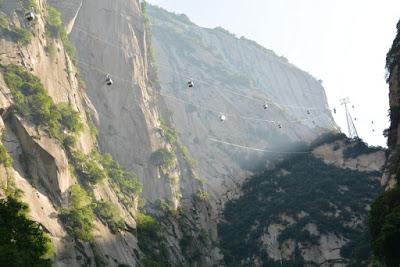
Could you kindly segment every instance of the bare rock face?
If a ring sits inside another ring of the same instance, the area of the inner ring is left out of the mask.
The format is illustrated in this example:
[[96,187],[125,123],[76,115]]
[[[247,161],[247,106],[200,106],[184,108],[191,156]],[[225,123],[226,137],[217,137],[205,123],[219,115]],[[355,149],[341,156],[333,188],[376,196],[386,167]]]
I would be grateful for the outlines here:
[[361,154],[355,158],[351,157],[347,158],[343,156],[343,152],[350,147],[354,146],[356,143],[346,145],[344,141],[338,141],[331,144],[326,144],[318,147],[313,150],[313,155],[323,160],[325,163],[334,165],[341,168],[347,168],[360,171],[366,172],[370,172],[379,170],[383,170],[386,160],[385,151],[381,150],[373,153],[365,154]]
[[30,126],[17,116],[12,116],[11,121],[11,126],[17,138],[20,142],[20,146],[26,162],[27,168],[26,173],[30,175],[34,179],[40,179],[51,194],[55,203],[62,204],[62,197],[73,183],[72,177],[69,171],[69,167],[67,158],[64,152],[60,147],[60,145],[50,138],[46,137],[46,134],[35,131],[32,126]]
[[[155,57],[162,89],[161,94],[164,98],[168,108],[173,112],[175,126],[184,144],[188,146],[190,153],[198,163],[198,175],[207,181],[207,188],[218,199],[232,196],[226,191],[231,191],[241,183],[247,175],[243,168],[251,168],[264,157],[262,149],[282,151],[282,147],[296,141],[310,141],[321,133],[336,127],[331,116],[323,87],[315,78],[291,64],[284,58],[243,37],[238,38],[221,28],[212,29],[202,28],[194,24],[184,15],[173,14],[155,6],[149,6],[148,11],[152,32]],[[275,159],[280,156],[275,153],[267,153],[269,159]],[[226,121],[222,124],[218,117],[221,113],[226,116]],[[194,81],[194,87],[188,87],[188,81]],[[267,110],[262,107],[265,103],[269,104]],[[256,148],[251,150],[245,147]]]
[[[174,199],[172,190],[168,180],[160,178],[157,168],[151,164],[149,160],[152,153],[166,144],[155,130],[160,127],[158,110],[155,105],[158,101],[150,84],[149,75],[149,63],[147,37],[139,1],[131,0],[112,2],[104,0],[98,1],[75,1],[68,5],[63,1],[52,0],[51,3],[60,9],[71,32],[70,36],[77,50],[78,65],[86,85],[87,93],[92,104],[98,115],[98,139],[101,151],[113,154],[114,158],[126,168],[135,172],[144,185],[144,195],[147,200],[152,201],[165,198]],[[105,82],[106,73],[110,75],[114,83],[112,86],[107,86]]]

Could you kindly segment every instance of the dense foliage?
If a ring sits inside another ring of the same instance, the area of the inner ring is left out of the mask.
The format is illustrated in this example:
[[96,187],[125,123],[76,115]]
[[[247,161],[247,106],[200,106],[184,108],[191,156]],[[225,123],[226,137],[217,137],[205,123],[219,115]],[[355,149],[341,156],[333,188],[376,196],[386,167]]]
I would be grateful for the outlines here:
[[2,164],[6,167],[11,167],[13,161],[11,157],[8,153],[8,152],[2,143],[0,143],[0,164]]
[[174,153],[165,148],[161,148],[154,152],[153,152],[150,159],[153,164],[167,170],[173,169],[176,165],[176,157]]
[[372,238],[372,247],[376,258],[380,261],[384,263],[389,267],[396,267],[400,265],[400,187],[397,187],[381,194],[374,202],[370,211],[369,226]]
[[51,266],[52,262],[51,259],[53,252],[53,247],[50,239],[36,222],[31,221],[28,217],[28,206],[25,204],[14,198],[10,197],[9,199],[0,199],[0,266],[15,267],[25,266],[38,267],[42,267]]
[[32,38],[32,33],[29,31],[23,28],[14,26],[15,25],[10,25],[7,18],[5,17],[0,17],[0,28],[4,36],[8,37],[19,45],[24,46],[30,43],[30,42]]
[[96,184],[106,179],[107,177],[106,171],[101,167],[100,163],[94,155],[97,152],[93,152],[88,155],[86,155],[81,152],[77,150],[70,150],[70,156],[71,162],[77,175],[81,178],[81,182],[85,183]]
[[317,138],[310,144],[311,148],[317,147],[326,144],[330,144],[336,141],[343,140],[347,140],[347,138],[345,134],[333,132],[332,132],[321,135]]
[[37,10],[37,7],[36,0],[19,0],[17,1],[21,2],[23,7],[24,7],[25,11]]
[[[379,182],[375,177],[380,173],[364,173],[335,167],[327,164],[309,154],[305,154],[287,159],[281,163],[273,170],[264,172],[251,178],[243,187],[243,195],[236,200],[229,201],[224,212],[225,222],[221,223],[218,228],[221,239],[221,243],[228,266],[238,266],[246,259],[253,256],[259,256],[265,262],[271,262],[263,248],[260,238],[271,223],[278,223],[286,226],[277,238],[281,246],[287,240],[292,239],[305,246],[311,246],[319,243],[319,238],[307,230],[307,224],[315,224],[320,234],[333,233],[343,236],[351,241],[341,252],[342,256],[348,259],[353,266],[364,266],[368,258],[368,254],[357,252],[364,249],[369,253],[369,248],[360,248],[366,244],[357,237],[366,234],[366,228],[363,223],[351,226],[355,220],[365,221],[367,213],[366,208],[379,190]],[[295,253],[294,257],[290,262],[286,262],[284,266],[305,266],[301,253]],[[291,224],[281,218],[283,214],[294,218],[296,222]],[[297,244],[296,250],[300,249]]]
[[46,27],[47,33],[50,37],[61,40],[67,53],[73,61],[74,59],[75,61],[75,50],[70,41],[67,34],[62,21],[60,12],[52,6],[48,6],[47,8]]
[[161,234],[161,229],[159,224],[153,217],[146,215],[142,213],[138,213],[136,218],[137,226],[137,232],[138,244],[145,256],[142,260],[142,262],[145,267],[168,267],[172,265],[168,263],[169,256]]
[[95,205],[94,211],[95,213],[100,219],[104,224],[106,224],[113,233],[117,233],[118,231],[119,230],[124,228],[124,222],[122,219],[118,209],[117,208],[114,204],[108,201],[98,201]]
[[11,91],[15,105],[16,111],[23,117],[29,119],[35,124],[44,128],[49,134],[51,136],[61,141],[66,137],[65,131],[66,131],[76,134],[83,128],[78,112],[74,111],[70,105],[66,104],[55,105],[38,78],[26,71],[23,67],[15,65],[2,66],[4,73],[4,78],[7,85]]
[[93,211],[91,198],[87,194],[79,185],[73,185],[70,190],[69,206],[61,211],[61,218],[63,222],[66,226],[67,231],[72,235],[79,239],[86,241],[92,240],[92,233],[94,226],[95,215]]
[[106,154],[101,157],[101,163],[106,172],[110,179],[111,184],[118,197],[122,202],[125,205],[129,207],[132,206],[133,198],[139,196],[142,190],[142,185],[138,181],[136,175],[132,172],[126,170],[118,163],[114,160],[110,154]]
[[356,142],[354,142],[354,144],[346,148],[343,152],[344,159],[345,158],[354,158],[364,154],[368,154],[373,153],[380,151],[384,151],[382,147],[377,147],[369,146],[364,142],[361,140],[356,140]]

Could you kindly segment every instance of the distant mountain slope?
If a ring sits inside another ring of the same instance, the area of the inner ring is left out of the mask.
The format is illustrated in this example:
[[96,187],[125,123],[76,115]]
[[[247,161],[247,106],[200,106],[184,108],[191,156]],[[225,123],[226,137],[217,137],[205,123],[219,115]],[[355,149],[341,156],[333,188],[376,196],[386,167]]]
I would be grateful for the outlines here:
[[381,169],[385,161],[384,151],[379,148],[369,148],[361,141],[350,141],[341,135],[329,137],[330,138],[312,149],[313,153],[297,155],[283,161],[273,169],[254,176],[244,184],[241,195],[238,199],[228,202],[224,211],[224,219],[219,226],[219,232],[227,266],[367,266],[371,252],[366,224],[366,219],[370,203],[380,190]]
[[[218,195],[223,193],[234,184],[242,180],[235,174],[240,171],[238,163],[251,163],[263,153],[236,147],[231,144],[246,146],[253,148],[282,151],[282,145],[287,145],[293,141],[310,141],[321,133],[336,127],[332,119],[322,84],[310,75],[291,64],[284,58],[250,40],[236,37],[222,28],[210,29],[200,27],[191,22],[185,15],[172,14],[158,7],[148,6],[148,15],[151,22],[154,52],[162,90],[161,93],[169,108],[173,113],[173,120],[181,138],[197,161],[200,176],[208,181],[209,189]],[[189,80],[193,80],[196,85],[191,90],[186,86]],[[226,115],[226,121],[222,124],[218,118],[219,113]],[[220,143],[216,144],[214,139],[233,144]],[[268,158],[275,159],[277,154],[271,154]],[[268,104],[268,110],[263,108],[264,103]]]

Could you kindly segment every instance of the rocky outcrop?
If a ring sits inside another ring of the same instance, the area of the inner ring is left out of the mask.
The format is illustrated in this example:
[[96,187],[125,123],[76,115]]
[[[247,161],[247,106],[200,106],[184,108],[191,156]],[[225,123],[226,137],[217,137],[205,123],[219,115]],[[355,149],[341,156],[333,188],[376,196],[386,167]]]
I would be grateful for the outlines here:
[[385,165],[386,161],[386,156],[384,150],[380,150],[373,153],[365,154],[361,154],[356,157],[347,157],[343,156],[344,151],[350,147],[354,147],[356,144],[356,142],[346,144],[345,141],[340,140],[330,144],[325,144],[314,149],[313,151],[313,155],[318,158],[322,159],[325,163],[334,165],[341,168],[346,168],[359,171],[365,172],[369,172],[378,171],[382,170]]

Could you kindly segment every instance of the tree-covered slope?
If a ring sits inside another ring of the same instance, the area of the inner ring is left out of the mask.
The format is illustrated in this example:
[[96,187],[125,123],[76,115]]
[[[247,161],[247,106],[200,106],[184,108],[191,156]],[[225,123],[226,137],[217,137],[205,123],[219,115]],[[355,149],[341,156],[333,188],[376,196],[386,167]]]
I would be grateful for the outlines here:
[[399,142],[400,106],[399,95],[400,97],[400,20],[397,25],[397,34],[389,51],[386,58],[387,80],[389,87],[390,118],[391,124],[388,133],[388,145],[390,153],[386,170],[386,176],[388,180],[387,190],[381,194],[373,203],[369,218],[369,227],[372,238],[372,246],[375,259],[384,266],[391,267],[395,267],[400,266],[400,188],[399,184],[400,178],[400,149]]
[[[219,226],[219,232],[221,239],[221,246],[225,255],[225,260],[228,266],[253,266],[258,263],[262,266],[316,266],[323,263],[338,264],[344,264],[348,266],[365,266],[369,259],[370,251],[366,221],[369,205],[380,189],[379,178],[381,174],[379,170],[367,172],[338,167],[331,164],[326,164],[323,159],[318,158],[311,154],[301,154],[289,158],[281,162],[273,169],[254,176],[245,183],[242,188],[242,195],[238,198],[228,202],[224,211],[224,219]],[[368,153],[372,157],[383,154],[375,149],[367,150],[362,146],[344,140],[339,135],[339,139],[331,143],[337,150],[342,149],[342,155],[350,150],[359,157]],[[361,146],[362,152],[355,153]]]

